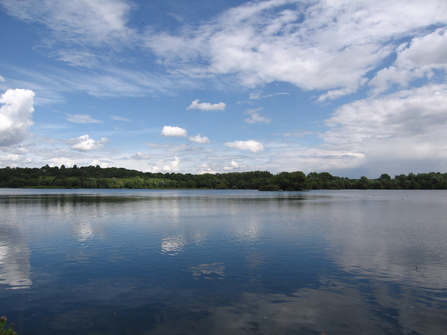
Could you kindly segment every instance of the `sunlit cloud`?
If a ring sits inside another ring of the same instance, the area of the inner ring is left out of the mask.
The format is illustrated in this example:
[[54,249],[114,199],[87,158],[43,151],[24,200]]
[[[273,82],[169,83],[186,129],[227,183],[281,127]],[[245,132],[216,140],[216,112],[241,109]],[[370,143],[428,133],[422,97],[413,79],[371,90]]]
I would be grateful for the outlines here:
[[224,143],[222,144],[230,148],[234,148],[246,151],[250,151],[254,153],[258,153],[263,151],[264,149],[263,145],[259,142],[257,142],[253,140],[249,140],[245,141],[237,141]]
[[225,166],[224,169],[226,171],[230,171],[234,169],[238,169],[240,166],[237,162],[233,161],[231,161],[230,166]]
[[374,87],[373,92],[377,94],[388,90],[394,83],[404,88],[408,86],[410,82],[418,78],[425,77],[432,77],[434,69],[447,69],[447,36],[446,29],[437,29],[437,30],[423,37],[416,37],[409,43],[405,43],[399,46],[396,50],[397,54],[397,58],[393,65],[387,68],[380,70],[374,78],[370,81],[369,85]]
[[191,142],[203,144],[208,143],[210,143],[210,141],[208,137],[203,136],[203,137],[199,134],[194,137],[189,137],[189,141]]
[[187,136],[187,132],[185,129],[178,127],[164,126],[160,135],[160,136],[169,137],[185,137]]
[[32,121],[34,109],[34,92],[30,90],[18,89],[13,90],[9,89],[0,97],[0,104],[3,104],[0,108],[0,146],[8,146],[19,143],[28,137],[30,127],[35,123]]
[[[135,23],[134,15],[145,8],[134,1],[120,0],[65,1],[47,0],[35,5],[35,0],[0,0],[1,11],[13,19],[4,21],[16,28],[3,27],[19,38],[34,28],[37,33],[27,53],[39,52],[38,61],[15,62],[12,48],[0,64],[0,89],[25,88],[34,93],[31,106],[37,113],[23,107],[17,97],[17,110],[7,117],[3,112],[9,103],[3,103],[0,126],[1,165],[34,166],[66,162],[89,165],[96,161],[145,170],[172,171],[209,173],[250,169],[266,169],[272,172],[287,170],[374,171],[391,167],[388,172],[409,169],[413,166],[415,171],[447,170],[444,107],[445,82],[447,67],[447,2],[414,0],[342,2],[282,0],[246,1],[220,12],[198,18],[167,14],[177,20],[175,26]],[[81,105],[101,112],[95,115],[75,114],[84,110]],[[237,100],[254,106],[248,111],[238,109]],[[108,141],[113,139],[107,156],[100,151]],[[89,135],[101,140],[96,141],[84,134],[94,126],[95,132]],[[240,138],[257,138],[263,141],[231,141]],[[62,114],[70,123],[58,123]],[[184,127],[162,126],[178,122]],[[188,135],[187,130],[195,129],[195,136]],[[166,137],[181,137],[175,140],[166,141]],[[193,110],[204,111],[199,116]]]
[[379,165],[383,169],[407,171],[410,166],[431,166],[431,171],[444,170],[447,157],[447,85],[431,85],[402,91],[379,98],[369,98],[357,101],[341,106],[325,124],[332,129],[320,135],[331,148],[348,150],[364,155],[365,159],[365,167],[369,165],[371,169]]
[[73,150],[80,151],[86,151],[97,150],[102,149],[110,140],[107,138],[102,137],[100,141],[95,141],[88,136],[90,135],[82,135],[82,136],[68,140],[68,144],[69,144],[71,149]]
[[[228,10],[216,18],[195,29],[186,29],[176,36],[166,33],[154,34],[146,36],[146,45],[152,49],[169,69],[192,76],[224,75],[236,74],[242,85],[252,87],[276,81],[291,83],[305,90],[327,90],[331,92],[323,94],[320,100],[333,99],[355,92],[366,83],[368,73],[394,52],[392,45],[386,44],[397,36],[413,35],[416,29],[422,29],[436,22],[446,22],[447,2],[416,2],[396,1],[392,3],[381,1],[362,1],[354,3],[337,2],[330,5],[322,1],[316,1],[305,7],[299,1],[262,1],[260,2],[248,2]],[[194,62],[199,56],[206,60],[206,64]]]
[[216,103],[218,104],[204,103],[199,103],[199,99],[197,99],[193,101],[190,106],[187,107],[187,109],[199,109],[203,111],[223,110],[225,109],[226,105],[226,104],[222,102]]
[[169,162],[168,164],[164,164],[161,160],[155,165],[148,169],[148,171],[153,173],[162,172],[177,172],[179,171],[179,167],[180,161],[179,157],[175,156],[173,161]]

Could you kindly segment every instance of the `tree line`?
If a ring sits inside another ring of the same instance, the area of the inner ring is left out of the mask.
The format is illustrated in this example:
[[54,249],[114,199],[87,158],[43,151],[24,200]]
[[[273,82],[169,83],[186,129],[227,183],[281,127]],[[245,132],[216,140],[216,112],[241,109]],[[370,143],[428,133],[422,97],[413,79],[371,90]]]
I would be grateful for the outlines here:
[[447,173],[434,172],[418,174],[397,175],[393,178],[387,174],[383,174],[376,179],[369,179],[364,176],[358,179],[334,176],[327,172],[312,172],[307,175],[300,171],[273,174],[267,171],[237,172],[209,174],[153,173],[114,167],[102,169],[99,165],[93,166],[76,167],[54,166],[45,165],[40,168],[32,168],[8,167],[0,169],[0,188],[116,188],[149,189],[201,188],[212,189],[257,189],[263,191],[297,191],[315,189],[447,189]]

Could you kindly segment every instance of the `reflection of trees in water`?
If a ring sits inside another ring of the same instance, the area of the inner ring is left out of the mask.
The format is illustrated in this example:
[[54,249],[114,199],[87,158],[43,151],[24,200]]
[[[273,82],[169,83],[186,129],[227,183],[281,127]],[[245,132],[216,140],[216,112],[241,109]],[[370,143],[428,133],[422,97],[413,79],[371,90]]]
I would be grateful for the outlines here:
[[5,224],[0,224],[0,284],[8,285],[13,289],[18,289],[29,288],[32,283],[30,276],[29,251],[27,244],[23,240],[18,227],[16,226]]
[[188,271],[192,272],[195,279],[199,279],[197,277],[203,276],[203,278],[208,279],[213,279],[213,277],[217,277],[218,279],[222,279],[225,275],[224,271],[226,267],[223,264],[225,263],[213,263],[209,264],[201,264],[197,266],[189,267]]

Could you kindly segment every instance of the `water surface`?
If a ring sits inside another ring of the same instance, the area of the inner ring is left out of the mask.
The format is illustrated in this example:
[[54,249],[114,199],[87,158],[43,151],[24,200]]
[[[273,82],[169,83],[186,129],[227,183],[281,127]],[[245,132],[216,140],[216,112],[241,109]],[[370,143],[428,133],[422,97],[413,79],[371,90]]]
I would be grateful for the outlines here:
[[0,189],[0,313],[16,324],[18,334],[340,334],[441,334],[447,332],[447,225],[447,191],[421,191],[359,190],[292,192],[157,190],[32,190]]

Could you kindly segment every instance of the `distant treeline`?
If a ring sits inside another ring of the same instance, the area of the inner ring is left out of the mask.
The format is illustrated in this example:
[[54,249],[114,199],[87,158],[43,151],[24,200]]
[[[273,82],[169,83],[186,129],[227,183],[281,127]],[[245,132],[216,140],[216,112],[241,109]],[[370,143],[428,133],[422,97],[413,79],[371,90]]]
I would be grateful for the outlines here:
[[232,189],[257,189],[263,191],[297,191],[315,189],[447,189],[447,173],[432,172],[419,174],[397,175],[392,179],[388,174],[383,174],[376,179],[369,179],[363,176],[359,179],[352,179],[334,176],[327,172],[311,172],[306,176],[302,171],[290,172],[283,172],[275,174],[265,171],[239,172],[207,174],[156,173],[144,172],[122,168],[103,168],[99,166],[71,167],[52,167],[46,165],[40,168],[12,168],[8,167],[0,169],[0,187],[5,188],[104,188],[157,189],[164,188],[168,189],[181,188]]

